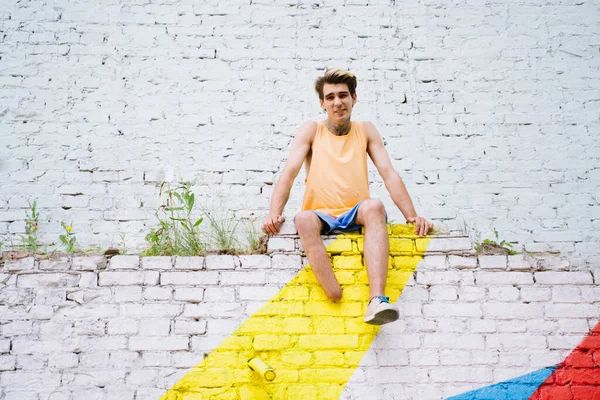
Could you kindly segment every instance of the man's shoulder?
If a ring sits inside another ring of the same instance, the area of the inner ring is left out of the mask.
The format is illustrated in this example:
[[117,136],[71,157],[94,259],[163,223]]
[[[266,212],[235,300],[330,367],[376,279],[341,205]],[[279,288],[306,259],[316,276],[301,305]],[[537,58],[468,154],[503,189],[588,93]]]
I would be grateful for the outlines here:
[[312,139],[316,133],[318,125],[318,121],[307,121],[302,124],[298,130],[297,136],[304,137],[310,139]]
[[374,124],[370,121],[361,121],[365,135],[369,138],[373,137],[378,135],[378,132]]
[[316,131],[319,121],[318,121],[308,120],[310,121],[305,121],[300,127],[300,129],[311,130],[312,132],[312,130]]

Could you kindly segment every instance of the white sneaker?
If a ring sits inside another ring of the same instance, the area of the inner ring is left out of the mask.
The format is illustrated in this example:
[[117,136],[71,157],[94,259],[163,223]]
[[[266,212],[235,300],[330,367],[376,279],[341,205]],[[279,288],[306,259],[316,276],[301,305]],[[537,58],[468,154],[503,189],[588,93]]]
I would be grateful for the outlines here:
[[396,307],[389,303],[389,298],[382,296],[375,296],[370,302],[367,307],[364,319],[364,322],[373,325],[381,325],[395,321],[399,318],[399,312]]

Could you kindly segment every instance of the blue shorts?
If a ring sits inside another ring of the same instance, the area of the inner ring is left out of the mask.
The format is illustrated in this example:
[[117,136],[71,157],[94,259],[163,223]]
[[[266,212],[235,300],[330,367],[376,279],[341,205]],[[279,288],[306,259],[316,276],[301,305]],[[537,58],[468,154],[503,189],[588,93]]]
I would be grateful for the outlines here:
[[336,218],[322,213],[317,211],[312,210],[323,222],[323,228],[320,234],[326,234],[332,232],[333,230],[344,231],[349,231],[361,229],[362,225],[356,224],[356,217],[359,206],[363,202],[359,202],[358,204],[348,211],[342,214]]

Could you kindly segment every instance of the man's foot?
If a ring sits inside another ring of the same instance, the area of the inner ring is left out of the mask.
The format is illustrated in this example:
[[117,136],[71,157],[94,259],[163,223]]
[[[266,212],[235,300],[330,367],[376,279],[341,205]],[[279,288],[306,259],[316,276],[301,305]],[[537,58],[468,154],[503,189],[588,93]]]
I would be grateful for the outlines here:
[[381,325],[395,321],[399,318],[399,312],[396,307],[389,303],[389,298],[382,296],[375,296],[369,303],[365,314],[364,321],[366,323],[374,325]]

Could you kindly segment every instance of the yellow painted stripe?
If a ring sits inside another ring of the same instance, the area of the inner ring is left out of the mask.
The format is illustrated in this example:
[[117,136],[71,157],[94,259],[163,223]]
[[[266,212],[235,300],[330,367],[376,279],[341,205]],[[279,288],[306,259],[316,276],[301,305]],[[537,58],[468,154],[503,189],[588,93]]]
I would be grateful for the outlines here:
[[[363,235],[343,233],[326,248],[333,257],[334,271],[342,287],[344,297],[338,304],[328,300],[309,266],[303,269],[271,299],[162,396],[159,400],[202,400],[323,399],[338,399],[380,328],[365,324],[363,318],[369,295],[367,274],[362,257]],[[404,225],[396,225],[390,228],[390,257],[386,293],[392,302],[396,301],[422,258],[417,249],[426,249],[430,239],[417,239],[413,234],[415,228]],[[269,382],[248,367],[248,360],[258,356],[275,370],[276,378]]]

